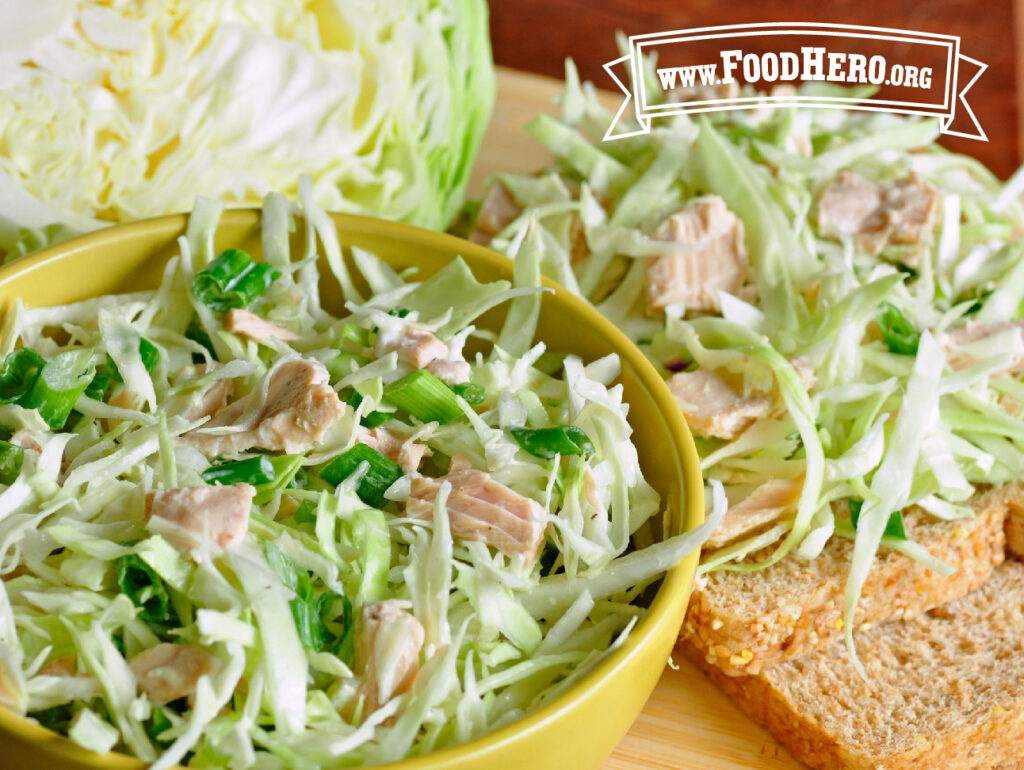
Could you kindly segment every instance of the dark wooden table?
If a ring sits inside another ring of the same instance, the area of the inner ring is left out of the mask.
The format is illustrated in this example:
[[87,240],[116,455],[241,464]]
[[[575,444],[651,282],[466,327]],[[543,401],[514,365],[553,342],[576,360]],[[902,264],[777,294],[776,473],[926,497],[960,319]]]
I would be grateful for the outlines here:
[[491,0],[492,36],[496,63],[522,70],[562,77],[565,57],[573,57],[583,77],[603,88],[614,89],[601,64],[618,56],[615,40],[616,29],[630,35],[706,26],[762,22],[824,22],[900,28],[960,36],[962,53],[988,64],[988,69],[970,91],[968,100],[989,138],[989,142],[945,137],[942,143],[950,149],[977,157],[1005,179],[1021,162],[1022,123],[1019,108],[1022,86],[1017,53],[1019,13],[1011,0],[938,0],[934,2],[902,0],[866,0],[759,2],[748,0],[506,0]]

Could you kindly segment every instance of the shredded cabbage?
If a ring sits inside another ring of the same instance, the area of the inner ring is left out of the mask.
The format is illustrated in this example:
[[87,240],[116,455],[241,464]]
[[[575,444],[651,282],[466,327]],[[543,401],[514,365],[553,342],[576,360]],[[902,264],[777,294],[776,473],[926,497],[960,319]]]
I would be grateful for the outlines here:
[[[306,194],[302,208],[273,193],[264,206],[263,242],[281,275],[247,310],[278,330],[261,344],[201,303],[187,287],[215,258],[212,239],[222,206],[200,199],[158,289],[51,308],[23,308],[10,343],[52,356],[68,349],[90,349],[98,373],[65,425],[55,432],[33,410],[10,404],[0,409],[0,423],[25,450],[21,471],[0,492],[0,676],[12,707],[95,751],[122,750],[155,767],[302,768],[388,762],[475,738],[543,706],[619,645],[646,611],[640,594],[699,544],[725,511],[725,495],[716,483],[713,508],[703,528],[643,547],[630,536],[655,528],[664,503],[642,474],[614,354],[590,363],[534,344],[540,301],[539,243],[527,238],[522,247],[535,255],[508,281],[479,282],[461,257],[422,282],[408,283],[371,253],[343,257],[329,218]],[[346,315],[334,318],[303,294],[319,284],[315,251],[291,263],[287,238],[294,214],[302,214],[334,258],[328,262],[334,280],[352,289],[363,277],[375,291],[368,299],[349,291]],[[456,406],[449,422],[427,421],[388,399],[403,378],[435,370],[411,357],[410,339],[445,348],[431,394]],[[296,438],[287,455],[265,443],[279,432],[316,430],[299,414],[272,410],[314,383],[274,379],[302,363],[327,377],[316,398],[336,406],[320,437]],[[509,430],[519,428],[582,430],[588,440],[581,454],[545,457],[526,451]],[[210,477],[244,467],[254,488],[240,527],[235,513],[190,495],[218,491],[247,494],[240,481]],[[502,546],[503,519],[488,525],[485,513],[525,516],[533,538]],[[476,317],[508,301],[507,325],[497,334],[474,329]],[[339,477],[331,470],[355,449],[363,459]],[[187,493],[186,515],[172,516],[167,500]],[[145,339],[159,352],[154,364],[139,352]],[[435,497],[424,498],[423,484],[437,484]],[[255,433],[257,446],[231,444]]]
[[[760,569],[784,557],[816,559],[833,536],[856,538],[845,598],[845,630],[849,642],[862,586],[880,547],[895,549],[942,574],[951,569],[913,541],[882,536],[890,514],[913,505],[944,521],[971,515],[965,502],[983,485],[1010,482],[1024,474],[1024,266],[1017,237],[1024,225],[1023,172],[1003,184],[974,160],[938,148],[936,121],[833,110],[759,110],[672,117],[656,122],[649,134],[612,142],[600,142],[611,117],[569,62],[561,118],[539,118],[530,132],[555,155],[552,166],[535,175],[499,174],[491,183],[506,195],[509,214],[489,245],[514,257],[530,237],[529,263],[588,299],[631,337],[677,388],[696,372],[710,374],[736,397],[723,411],[753,402],[761,410],[737,430],[716,433],[706,408],[677,396],[695,431],[705,477],[723,485],[733,505],[773,480],[803,480],[799,500],[762,525],[703,555],[700,571]],[[717,196],[742,224],[746,264],[740,285],[714,293],[716,306],[679,302],[653,311],[649,306],[656,260],[667,262],[724,236],[671,238],[663,228],[669,217],[708,195]],[[879,210],[874,220],[843,227],[827,223],[825,193],[844,174],[857,174],[870,189],[910,190],[923,196],[920,210]],[[859,526],[850,524],[847,500],[864,501]],[[884,228],[897,220],[903,231],[888,235]],[[571,260],[571,281],[563,280],[565,260]]]

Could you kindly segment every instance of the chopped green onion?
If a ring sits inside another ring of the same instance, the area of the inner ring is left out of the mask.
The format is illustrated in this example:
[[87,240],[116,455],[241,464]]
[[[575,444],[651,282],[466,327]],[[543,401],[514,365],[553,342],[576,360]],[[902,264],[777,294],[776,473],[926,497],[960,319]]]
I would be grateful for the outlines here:
[[166,715],[161,707],[155,707],[152,712],[152,717],[146,725],[146,732],[152,740],[162,747],[169,746],[172,741],[162,739],[159,737],[173,726],[170,720]]
[[163,580],[137,554],[129,554],[116,559],[117,581],[121,590],[136,606],[141,608],[140,617],[148,623],[166,624],[175,617],[169,602],[169,597]]
[[272,468],[272,477],[269,482],[255,483],[257,492],[254,498],[254,504],[261,505],[271,500],[277,491],[288,486],[301,467],[304,456],[296,454],[294,455],[281,455],[272,457],[268,460]]
[[100,401],[105,401],[106,393],[112,379],[110,374],[98,371],[94,376],[92,380],[83,393],[88,397]]
[[37,721],[42,726],[47,729],[59,732],[67,732],[73,715],[69,704],[64,704],[41,711],[30,712],[29,716]]
[[276,476],[275,468],[270,459],[264,455],[259,455],[242,460],[225,462],[208,468],[202,472],[202,478],[207,484],[216,485],[229,485],[241,483],[248,483],[254,486],[273,482]]
[[336,382],[351,374],[371,361],[365,356],[351,353],[341,352],[331,360],[325,363],[331,382]]
[[[312,587],[307,573],[301,572],[291,560],[273,543],[269,541],[264,541],[264,554],[268,565],[281,581],[285,587],[299,596],[299,587],[300,575],[305,575],[304,592],[311,594]],[[305,588],[308,583],[308,589]]]
[[435,421],[443,425],[463,415],[454,393],[445,383],[426,370],[417,370],[386,386],[384,394],[387,400],[423,422]]
[[305,490],[309,488],[309,477],[308,473],[304,468],[300,466],[296,470],[292,477],[288,480],[287,487],[292,489]]
[[364,416],[361,420],[361,424],[368,428],[373,428],[378,427],[390,421],[393,416],[391,413],[378,411],[374,411]]
[[147,372],[151,373],[159,360],[159,349],[151,342],[145,338],[140,338],[139,351],[142,362]]
[[[333,647],[333,653],[350,667],[354,666],[354,648],[356,624],[352,602],[345,596],[341,596],[342,608],[341,618],[335,617],[334,621],[342,623],[342,631]],[[322,607],[322,613],[329,611],[330,607]]]
[[561,552],[554,546],[550,543],[546,543],[540,557],[540,573],[542,577],[546,577],[552,574]]
[[0,483],[9,485],[14,483],[20,473],[24,459],[24,448],[10,443],[6,441],[0,441]]
[[576,426],[560,426],[556,427],[534,429],[528,428],[514,428],[509,431],[515,440],[525,451],[534,456],[547,459],[560,455],[587,455],[596,452],[595,447],[587,435]]
[[884,309],[876,322],[884,340],[889,348],[890,352],[901,355],[917,355],[920,334],[898,308],[887,302],[882,305]]
[[334,591],[325,591],[321,596],[315,599],[302,600],[294,599],[290,602],[299,637],[303,645],[313,651],[319,651],[330,644],[336,641],[336,637],[325,626],[324,616],[338,596]]
[[[370,428],[377,427],[391,420],[393,415],[391,413],[379,411],[373,411],[363,415],[360,421],[361,425]],[[346,403],[356,409],[359,407],[363,400],[363,396],[358,391],[354,391],[346,399]]]
[[17,403],[30,391],[45,364],[44,359],[34,350],[27,348],[21,348],[12,352],[6,356],[0,369],[0,403],[6,404]]
[[225,312],[233,308],[244,308],[267,289],[281,274],[279,270],[268,263],[255,263],[249,254],[239,249],[227,249],[218,256],[205,269],[194,276],[191,286],[194,296],[215,312]]
[[[904,519],[901,511],[894,511],[890,516],[887,522],[883,535],[889,537],[901,540],[907,540],[908,537],[906,533]],[[852,526],[856,531],[863,504],[863,500],[857,499],[849,499],[849,505],[850,517]]]
[[370,339],[371,331],[352,322],[347,321],[342,326],[335,347],[350,353],[359,353],[370,347]]
[[396,463],[385,457],[375,450],[363,444],[357,444],[332,461],[320,471],[321,478],[331,484],[336,486],[354,473],[364,461],[370,466],[356,487],[357,496],[366,504],[374,508],[379,508],[385,504],[384,492],[396,481],[403,476],[402,468]]
[[457,395],[462,397],[469,405],[478,405],[484,402],[486,398],[486,388],[481,385],[470,383],[458,383],[450,386],[451,390]]
[[95,374],[95,370],[91,363],[92,351],[88,349],[76,348],[59,354],[46,362],[31,388],[19,403],[26,408],[36,408],[41,416],[53,430],[59,430],[65,423],[73,408],[75,402],[90,384]]
[[[185,331],[185,337],[201,345],[207,350],[214,361],[219,361],[212,340],[207,332],[198,321],[197,317],[194,317]],[[201,363],[205,359],[199,354],[193,353],[193,363]]]
[[[147,372],[151,374],[159,359],[159,351],[157,347],[146,338],[140,338],[139,347],[139,351],[142,362]],[[114,381],[119,382],[123,382],[123,378],[117,366],[112,357],[108,353],[106,359],[109,372]]]
[[[313,651],[319,651],[329,647],[341,657],[346,644],[351,644],[350,637],[354,628],[351,604],[348,599],[330,590],[325,591],[319,596],[315,595],[310,573],[298,566],[270,541],[264,541],[264,552],[266,560],[271,569],[280,579],[283,585],[294,593],[295,597],[289,602],[300,640],[305,647]],[[343,603],[342,614],[343,631],[340,635],[332,632],[326,624],[332,613],[334,605],[339,600]]]
[[400,318],[405,318],[410,314],[411,310],[406,307],[399,306],[388,311],[388,315]]
[[290,603],[299,638],[304,647],[318,652],[324,644],[320,621],[315,605],[309,602],[292,599]]
[[315,524],[317,520],[316,514],[317,506],[312,500],[303,500],[293,515],[296,524],[312,523]]
[[563,370],[566,354],[554,352],[549,350],[544,352],[537,360],[534,364],[534,368],[550,376],[555,377]]

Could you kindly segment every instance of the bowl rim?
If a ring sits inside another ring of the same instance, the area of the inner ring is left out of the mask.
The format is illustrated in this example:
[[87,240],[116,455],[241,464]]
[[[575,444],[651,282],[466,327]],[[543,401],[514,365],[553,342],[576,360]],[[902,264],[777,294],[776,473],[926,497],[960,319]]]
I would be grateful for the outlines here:
[[[686,605],[679,595],[688,597],[694,578],[698,556],[695,552],[667,571],[650,606],[624,643],[606,653],[601,661],[553,701],[507,725],[462,743],[375,767],[420,770],[497,749],[560,719],[599,686],[600,682],[630,664],[666,626],[681,624]],[[681,501],[684,532],[697,528],[704,520],[704,490],[699,458],[689,427],[663,378],[642,352],[624,333],[588,302],[544,276],[541,283],[595,332],[605,339],[621,359],[633,369],[665,423],[682,466],[683,495]],[[172,214],[106,227],[39,250],[0,267],[0,287],[44,266],[105,245],[114,248],[123,240],[185,233],[189,214]],[[425,245],[463,257],[471,269],[478,262],[512,279],[514,261],[488,248],[453,235],[366,216],[328,212],[335,227],[409,243]],[[88,751],[62,735],[0,707],[0,733],[6,732],[29,742],[43,742],[43,751],[54,759],[62,757],[114,770],[140,770],[147,765],[134,756],[113,752],[103,755]],[[256,227],[261,221],[260,207],[224,208],[217,226]]]

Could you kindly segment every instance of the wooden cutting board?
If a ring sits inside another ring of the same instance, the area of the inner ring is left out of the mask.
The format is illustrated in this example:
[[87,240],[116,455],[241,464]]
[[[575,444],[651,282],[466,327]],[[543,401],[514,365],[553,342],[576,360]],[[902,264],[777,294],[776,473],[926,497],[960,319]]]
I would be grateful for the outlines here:
[[[693,666],[681,659],[677,669],[667,668],[645,708],[627,735],[602,766],[600,770],[624,770],[686,768],[690,770],[748,770],[752,768],[768,768],[772,770],[798,770],[804,766],[794,760],[762,729],[751,722]],[[553,99],[561,90],[560,81],[499,67],[497,104],[470,181],[469,196],[479,197],[489,176],[497,172],[530,173],[544,166],[551,156],[524,131],[524,126],[541,111],[557,113]],[[619,103],[614,94],[607,94],[607,106],[616,111]]]

